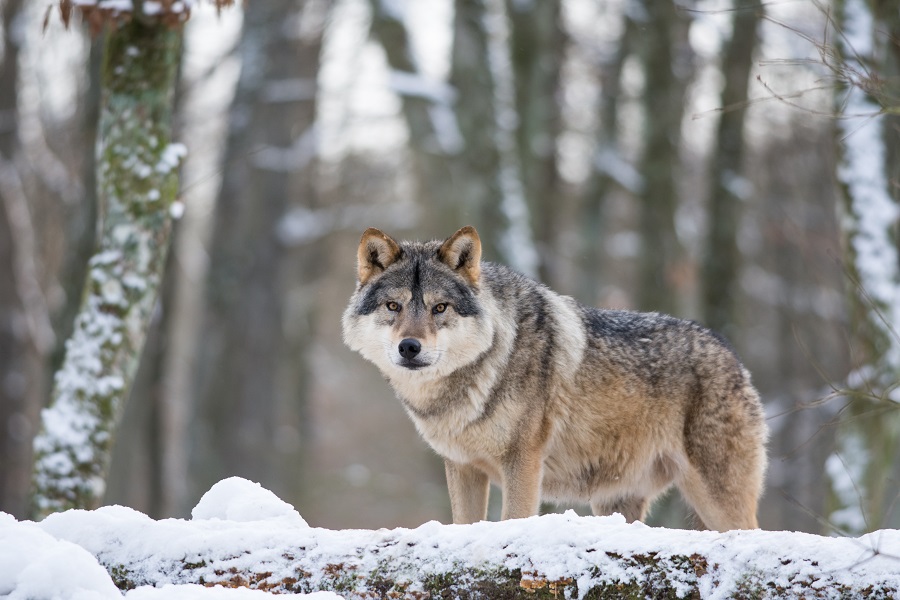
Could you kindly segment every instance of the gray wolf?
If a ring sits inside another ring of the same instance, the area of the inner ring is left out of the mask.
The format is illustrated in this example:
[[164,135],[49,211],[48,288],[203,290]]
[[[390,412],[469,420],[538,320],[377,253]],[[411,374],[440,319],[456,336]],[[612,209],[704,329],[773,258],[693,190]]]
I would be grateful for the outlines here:
[[358,283],[342,319],[344,342],[381,370],[424,439],[444,460],[454,523],[469,523],[485,519],[490,481],[502,488],[502,519],[537,515],[540,500],[589,504],[594,514],[622,513],[629,521],[644,519],[651,501],[674,483],[706,527],[719,530],[757,527],[756,512],[766,466],[765,443],[767,433],[761,404],[748,373],[724,338],[695,323],[660,314],[598,309],[584,306],[502,265],[481,261],[481,243],[475,228],[464,227],[444,241],[398,242],[373,227],[364,232],[358,250]]

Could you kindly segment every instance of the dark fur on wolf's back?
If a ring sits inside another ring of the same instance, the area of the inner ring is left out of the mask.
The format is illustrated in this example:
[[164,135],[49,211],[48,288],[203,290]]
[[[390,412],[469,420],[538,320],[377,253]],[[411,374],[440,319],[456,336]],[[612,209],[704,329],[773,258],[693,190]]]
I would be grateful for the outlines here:
[[394,389],[421,435],[445,460],[454,521],[462,523],[485,519],[489,480],[503,489],[503,519],[536,515],[540,500],[584,502],[597,514],[620,512],[629,520],[643,519],[652,500],[674,483],[706,526],[720,530],[757,527],[756,510],[764,475],[766,430],[759,398],[733,349],[722,337],[696,323],[654,313],[606,310],[586,307],[502,265],[480,262],[480,240],[475,229],[467,226],[443,241],[399,243],[375,228],[365,231],[358,249],[358,285],[343,316],[344,342],[379,367]]

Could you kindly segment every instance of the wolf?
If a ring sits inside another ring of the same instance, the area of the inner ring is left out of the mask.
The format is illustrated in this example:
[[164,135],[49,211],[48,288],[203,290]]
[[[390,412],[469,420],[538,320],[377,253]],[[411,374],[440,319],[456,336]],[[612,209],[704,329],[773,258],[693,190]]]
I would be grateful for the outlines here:
[[658,314],[586,307],[507,267],[481,260],[481,243],[476,229],[467,225],[445,240],[399,243],[375,227],[364,231],[357,251],[357,285],[342,318],[343,342],[380,368],[422,437],[444,459],[453,523],[472,523],[486,518],[490,481],[502,489],[502,520],[537,515],[541,501],[589,504],[596,516],[620,512],[628,521],[643,520],[653,499],[675,484],[705,527],[720,530],[757,528],[757,506],[765,474],[767,429],[761,404],[748,373],[729,344],[719,335],[693,322]]

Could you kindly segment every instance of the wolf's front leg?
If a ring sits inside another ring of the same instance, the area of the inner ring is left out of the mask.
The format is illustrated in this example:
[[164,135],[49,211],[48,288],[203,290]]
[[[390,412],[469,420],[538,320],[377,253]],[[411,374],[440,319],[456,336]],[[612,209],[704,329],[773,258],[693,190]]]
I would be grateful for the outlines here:
[[469,524],[486,519],[489,488],[489,481],[486,474],[473,466],[458,463],[445,459],[445,469],[452,510],[453,522],[457,524]]
[[542,479],[542,461],[539,453],[534,452],[520,454],[508,459],[503,468],[503,499],[501,519],[522,518],[538,515],[539,510],[541,485]]

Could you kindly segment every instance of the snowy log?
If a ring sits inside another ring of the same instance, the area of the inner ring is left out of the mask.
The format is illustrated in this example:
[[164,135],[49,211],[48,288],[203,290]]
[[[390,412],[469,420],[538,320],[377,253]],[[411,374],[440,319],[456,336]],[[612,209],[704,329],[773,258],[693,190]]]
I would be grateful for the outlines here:
[[894,598],[900,591],[900,532],[890,529],[854,539],[824,537],[799,533],[752,531],[719,532],[670,530],[626,523],[621,516],[581,517],[572,512],[504,522],[484,522],[472,525],[443,525],[432,521],[415,529],[329,530],[309,527],[293,508],[256,484],[234,478],[216,484],[193,511],[193,520],[168,519],[157,521],[126,507],[106,507],[93,511],[69,511],[50,516],[34,526],[58,540],[74,543],[94,555],[122,591],[142,586],[193,585],[253,588],[274,593],[307,593],[325,589],[347,598],[825,598]]

